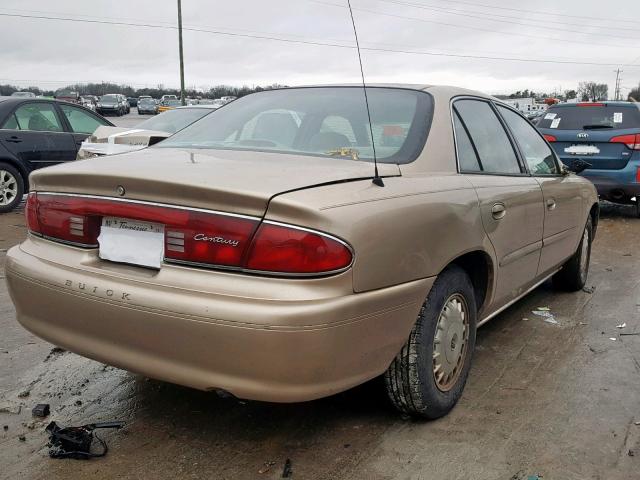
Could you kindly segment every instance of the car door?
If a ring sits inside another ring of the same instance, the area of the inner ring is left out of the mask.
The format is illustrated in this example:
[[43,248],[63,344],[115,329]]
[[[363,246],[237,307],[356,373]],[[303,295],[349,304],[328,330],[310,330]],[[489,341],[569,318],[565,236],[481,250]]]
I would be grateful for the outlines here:
[[494,310],[519,296],[535,283],[542,244],[543,224],[543,198],[541,188],[537,181],[529,176],[518,158],[515,147],[491,103],[483,99],[465,98],[454,102],[452,109],[459,167],[460,172],[473,184],[477,193],[484,228],[494,248],[497,262],[493,300],[487,311]]
[[104,119],[82,108],[67,104],[60,104],[58,105],[68,128],[71,132],[75,143],[76,153],[83,141],[100,126],[112,126],[112,124]]
[[581,191],[581,183],[575,176],[563,175],[555,155],[540,133],[517,112],[504,106],[497,106],[498,110],[515,138],[522,156],[526,162],[529,170],[541,187],[544,199],[544,216],[543,245],[538,273],[545,274],[560,265],[575,252],[584,225],[580,225],[583,209]]
[[70,133],[66,132],[56,109],[52,102],[27,102],[19,105],[14,111],[4,122],[0,129],[0,141],[6,148],[31,169],[35,169],[75,159],[75,143]]

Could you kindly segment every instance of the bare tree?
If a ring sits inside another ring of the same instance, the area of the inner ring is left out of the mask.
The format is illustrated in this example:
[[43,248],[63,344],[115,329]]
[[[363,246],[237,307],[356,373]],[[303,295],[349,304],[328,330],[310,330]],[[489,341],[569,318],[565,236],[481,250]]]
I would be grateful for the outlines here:
[[580,82],[578,88],[578,94],[582,101],[602,101],[608,99],[608,85],[603,83],[590,82]]

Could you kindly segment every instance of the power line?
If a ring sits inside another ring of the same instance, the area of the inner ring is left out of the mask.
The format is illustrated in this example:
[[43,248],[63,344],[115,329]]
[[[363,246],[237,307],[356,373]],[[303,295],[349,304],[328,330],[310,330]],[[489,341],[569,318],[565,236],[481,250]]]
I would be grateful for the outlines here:
[[460,0],[455,0],[453,1],[447,1],[444,3],[454,3],[487,8],[494,9],[512,11],[523,13],[561,17],[593,20],[615,22],[622,22],[637,25],[637,20],[618,19],[603,17],[598,17],[574,15],[566,13],[555,13],[536,10],[530,10],[507,7],[471,2]]
[[[354,10],[371,13],[371,14],[427,23],[446,26],[461,29],[473,30],[511,36],[531,38],[539,40],[550,40],[554,42],[562,42],[579,44],[593,46],[603,46],[619,48],[629,48],[629,45],[600,43],[590,42],[537,35],[532,35],[523,33],[500,31],[492,29],[444,22],[417,17],[394,14],[358,7],[353,7]],[[340,8],[345,8],[344,5],[318,0],[306,0],[310,2]]]
[[[539,63],[569,65],[600,66],[619,66],[620,62],[613,63],[609,62],[592,62],[565,60],[537,59],[518,57],[497,56],[447,53],[427,51],[418,51],[369,47],[362,47],[363,50],[371,52],[392,53],[419,55],[441,57],[471,59],[507,61],[529,63]],[[183,30],[225,36],[284,42],[284,43],[350,49],[355,49],[355,46],[335,43],[295,40],[265,35],[257,35],[196,28],[188,28],[184,27]],[[72,18],[17,14],[0,13],[0,17],[11,17],[84,23],[150,28],[169,30],[176,30],[177,26],[159,25],[145,23],[123,22],[100,20],[84,20]],[[626,66],[635,67],[640,67],[640,63]]]
[[[595,35],[630,40],[640,40],[639,38],[616,35],[608,33],[595,33],[561,28],[552,26],[531,24],[519,21],[513,21],[513,19],[519,20],[517,17],[502,15],[492,13],[468,11],[457,9],[446,8],[419,3],[419,4],[395,0],[379,0],[379,1],[396,5],[402,5],[425,10],[434,11],[447,14],[479,19],[496,22],[540,28],[562,32],[571,33],[576,33],[584,35]],[[568,25],[562,22],[549,22],[564,25]],[[587,25],[569,24],[570,25],[588,27]],[[545,20],[532,20],[535,22],[545,22]],[[611,28],[599,26],[594,28]],[[637,31],[637,29],[627,29],[630,30]]]

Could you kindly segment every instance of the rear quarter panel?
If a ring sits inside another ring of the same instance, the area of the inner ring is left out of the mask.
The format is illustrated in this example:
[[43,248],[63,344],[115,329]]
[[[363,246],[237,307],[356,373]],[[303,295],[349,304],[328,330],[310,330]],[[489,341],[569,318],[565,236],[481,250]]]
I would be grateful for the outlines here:
[[370,180],[332,185],[283,194],[272,199],[267,212],[268,219],[306,226],[339,236],[354,247],[353,284],[354,292],[363,292],[437,275],[452,260],[468,251],[481,250],[494,257],[493,250],[483,230],[478,207],[478,197],[470,183],[461,176],[453,174],[384,178],[385,186],[381,188],[372,184]]

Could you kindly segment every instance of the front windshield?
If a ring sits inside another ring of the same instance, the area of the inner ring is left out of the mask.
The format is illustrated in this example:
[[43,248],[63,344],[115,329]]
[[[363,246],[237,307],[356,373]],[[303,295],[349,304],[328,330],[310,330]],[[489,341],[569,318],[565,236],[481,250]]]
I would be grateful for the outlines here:
[[181,101],[179,100],[167,100],[163,103],[167,106],[179,106],[181,105]]
[[[346,158],[356,160],[373,160],[373,151],[362,87],[312,87],[266,91],[243,97],[214,112],[158,145],[162,148],[173,147],[266,151]],[[378,161],[389,163],[407,163],[415,160],[424,145],[428,131],[433,108],[431,96],[421,91],[391,88],[367,87],[371,115],[374,143]]]
[[152,99],[148,99],[146,98],[144,99],[140,99],[138,103],[145,105],[149,104],[150,105],[156,104],[155,103]]
[[118,100],[117,96],[115,95],[105,95],[101,97],[101,101],[104,102],[117,102]]
[[205,116],[213,110],[206,108],[180,108],[182,109],[169,110],[143,122],[136,127],[141,129],[174,133],[182,129]]

